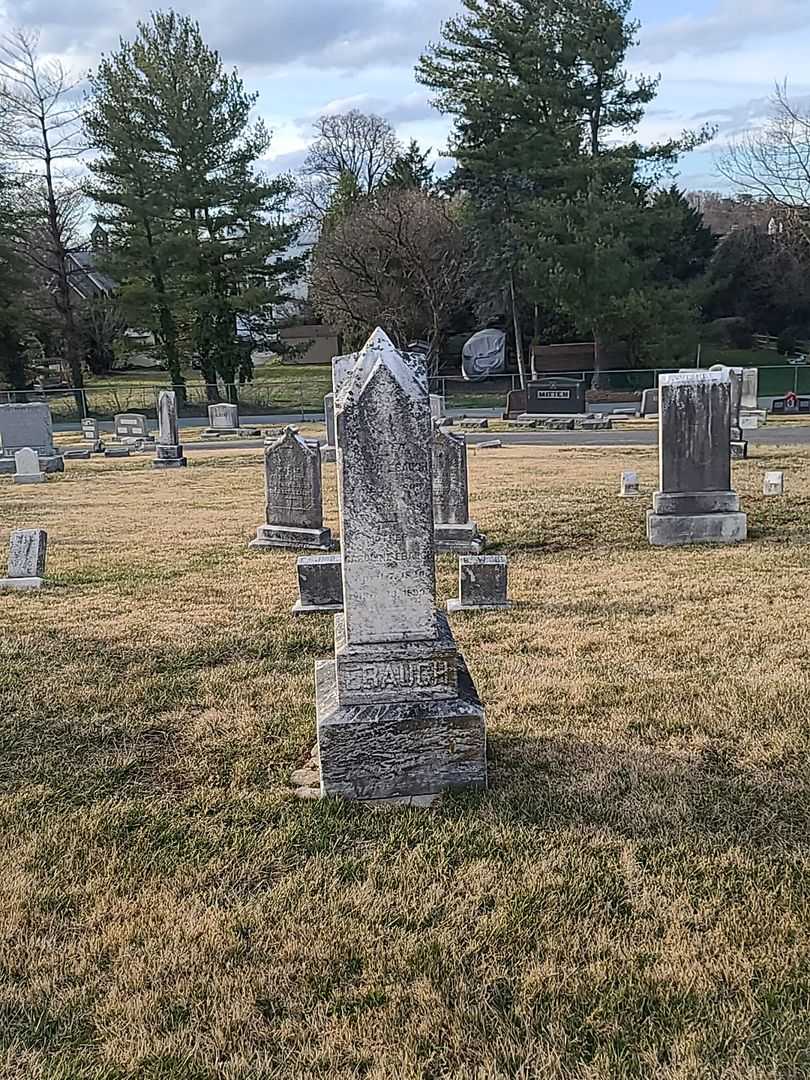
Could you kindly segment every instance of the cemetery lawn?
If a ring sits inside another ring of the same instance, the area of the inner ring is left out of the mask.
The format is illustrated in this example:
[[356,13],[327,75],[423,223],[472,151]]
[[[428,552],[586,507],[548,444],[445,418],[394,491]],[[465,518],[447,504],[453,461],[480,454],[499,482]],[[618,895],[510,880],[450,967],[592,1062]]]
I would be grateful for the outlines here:
[[[753,460],[734,464],[753,540],[737,549],[650,550],[643,537],[646,499],[618,500],[619,471],[636,468],[648,494],[657,475],[655,449],[520,447],[470,454],[473,513],[496,553],[509,553],[513,612],[455,618],[454,627],[489,714],[491,791],[447,798],[433,811],[378,812],[337,802],[298,803],[287,778],[308,756],[314,735],[313,664],[333,648],[329,618],[294,621],[295,554],[249,552],[245,544],[263,517],[260,451],[195,454],[187,471],[153,473],[148,458],[72,463],[47,485],[17,488],[0,476],[0,547],[13,527],[45,527],[50,533],[49,588],[39,595],[0,594],[0,1072],[9,1080],[257,1080],[264,1078],[666,1080],[798,1080],[810,1073],[810,774],[808,580],[810,573],[810,455],[801,448],[755,447]],[[762,499],[762,472],[786,469],[786,498]],[[455,589],[455,560],[443,555],[438,568],[442,600]],[[335,527],[333,469],[326,468],[328,522]]]

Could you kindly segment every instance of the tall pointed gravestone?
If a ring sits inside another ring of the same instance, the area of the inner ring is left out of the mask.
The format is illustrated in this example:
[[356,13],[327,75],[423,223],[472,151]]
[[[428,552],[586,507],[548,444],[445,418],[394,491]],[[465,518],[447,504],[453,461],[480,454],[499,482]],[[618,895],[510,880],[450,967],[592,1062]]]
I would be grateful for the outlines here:
[[728,372],[691,371],[660,376],[659,447],[660,489],[654,496],[653,510],[648,512],[648,540],[655,546],[674,546],[705,543],[734,543],[747,538],[747,517],[740,510],[739,498],[731,486],[731,423],[732,385]]
[[432,475],[435,547],[437,551],[449,551],[464,554],[478,554],[484,549],[485,539],[479,532],[476,524],[469,519],[469,492],[466,443],[463,436],[456,435],[442,428],[434,421],[432,427]]
[[329,551],[333,547],[331,531],[323,526],[320,447],[318,443],[301,437],[289,426],[282,436],[267,443],[265,449],[266,523],[259,527],[256,538],[249,546],[255,549],[272,548],[315,549]]
[[181,468],[187,466],[187,460],[183,455],[183,448],[179,441],[177,401],[175,391],[162,391],[159,396],[158,405],[159,432],[156,448],[156,456],[153,462],[153,467],[159,469]]
[[382,331],[377,329],[359,355],[334,361],[338,485],[343,559],[344,611],[335,619],[335,658],[315,664],[321,794],[364,800],[406,799],[435,794],[447,789],[486,786],[486,745],[484,712],[444,614],[436,611],[434,537],[431,471],[431,422],[427,378],[423,364],[398,352]]

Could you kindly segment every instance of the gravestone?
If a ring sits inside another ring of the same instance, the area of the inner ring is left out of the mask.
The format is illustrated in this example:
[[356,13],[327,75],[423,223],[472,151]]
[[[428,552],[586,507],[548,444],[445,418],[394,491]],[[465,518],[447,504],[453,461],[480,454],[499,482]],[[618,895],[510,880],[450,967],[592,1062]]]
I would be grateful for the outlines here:
[[126,443],[134,443],[141,440],[150,440],[146,415],[134,413],[114,415],[114,435],[116,440]]
[[100,433],[98,421],[92,418],[85,418],[81,422],[82,441],[92,444],[90,448],[94,454],[103,452],[104,445],[100,437]]
[[36,451],[30,448],[22,448],[15,453],[15,474],[13,479],[15,484],[38,484],[45,482],[45,475],[40,468],[39,457]]
[[747,538],[747,517],[740,510],[740,502],[731,485],[731,446],[730,434],[731,384],[728,372],[690,371],[660,376],[659,449],[660,490],[654,495],[653,508],[648,514],[648,540],[655,546],[673,546],[702,543],[736,543]]
[[316,695],[321,794],[366,800],[406,800],[434,795],[448,788],[486,786],[486,744],[484,712],[444,614],[436,612],[434,537],[431,472],[431,419],[426,369],[418,357],[402,355],[379,328],[336,383],[337,466],[343,560],[344,612],[335,618],[335,659],[316,663]]
[[586,412],[586,384],[584,380],[558,377],[530,382],[527,387],[526,414],[530,416],[540,414],[577,414]]
[[780,496],[784,495],[784,471],[769,471],[764,474],[763,487],[763,496]]
[[459,560],[459,597],[447,601],[448,612],[495,610],[509,609],[511,605],[508,599],[508,561],[506,556],[461,556]]
[[169,469],[187,467],[187,460],[183,453],[183,447],[179,442],[179,435],[177,401],[175,391],[161,391],[158,402],[159,433],[156,446],[156,456],[153,462],[153,467],[159,469]]
[[11,534],[7,577],[0,580],[0,588],[13,589],[37,589],[41,587],[44,579],[47,549],[47,534],[45,530],[16,530]]
[[444,415],[444,401],[442,395],[430,394],[430,401],[431,417],[435,420],[441,419]]
[[65,460],[91,460],[92,455],[90,448],[82,449],[77,448],[75,449],[68,449],[63,452],[63,456]]
[[249,544],[254,549],[277,548],[304,548],[329,550],[333,547],[331,531],[323,526],[320,447],[317,442],[300,437],[293,428],[288,427],[282,436],[266,443],[265,450],[266,523],[258,528],[256,539]]
[[237,404],[219,403],[208,406],[209,427],[215,431],[235,432],[239,430],[239,412]]
[[659,410],[659,392],[657,388],[649,388],[642,391],[640,410],[640,415],[643,417],[657,415]]
[[334,408],[334,393],[329,393],[324,398],[324,406],[326,433],[326,444],[321,447],[321,455],[324,462],[334,463],[336,455],[335,417]]
[[292,610],[294,615],[341,612],[343,604],[342,557],[337,554],[300,557],[297,561],[297,568],[299,584],[299,599]]
[[757,368],[751,367],[746,367],[742,369],[742,382],[741,409],[744,411],[759,411],[758,390],[758,378],[759,372]]
[[467,451],[465,438],[440,427],[434,422],[432,426],[432,477],[435,550],[440,551],[450,551],[473,554],[481,553],[485,544],[485,538],[479,533],[477,525],[469,519],[469,505]]
[[639,481],[637,472],[632,471],[626,471],[621,473],[620,494],[621,497],[637,497],[641,494]]
[[49,406],[43,403],[0,405],[0,445],[5,456],[13,458],[17,451],[24,448],[31,448],[41,457],[53,457],[57,455],[53,440],[52,420]]

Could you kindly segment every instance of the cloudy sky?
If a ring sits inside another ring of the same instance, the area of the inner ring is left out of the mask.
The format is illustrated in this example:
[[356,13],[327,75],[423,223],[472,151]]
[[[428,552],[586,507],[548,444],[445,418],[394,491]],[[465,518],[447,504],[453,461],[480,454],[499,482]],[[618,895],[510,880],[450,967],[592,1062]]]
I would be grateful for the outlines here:
[[[414,137],[440,154],[447,136],[447,122],[431,109],[426,93],[413,80],[413,66],[425,43],[438,37],[441,22],[460,7],[457,0],[203,0],[186,9],[200,21],[207,41],[219,50],[228,65],[238,65],[248,85],[260,93],[259,110],[274,131],[273,168],[293,168],[301,162],[314,118],[321,113],[355,107],[389,116],[404,138]],[[654,139],[708,122],[718,125],[721,139],[762,122],[775,83],[787,79],[793,96],[810,100],[810,71],[806,68],[810,44],[810,0],[635,0],[634,11],[642,26],[640,42],[630,59],[632,70],[662,76],[661,91],[646,119],[642,136]],[[143,0],[0,0],[0,21],[6,26],[40,27],[43,50],[57,54],[76,71],[90,69],[102,51],[112,49],[120,36],[132,36],[137,19],[160,3]],[[683,163],[682,182],[692,188],[717,188],[723,185],[715,171],[716,145],[692,154]]]

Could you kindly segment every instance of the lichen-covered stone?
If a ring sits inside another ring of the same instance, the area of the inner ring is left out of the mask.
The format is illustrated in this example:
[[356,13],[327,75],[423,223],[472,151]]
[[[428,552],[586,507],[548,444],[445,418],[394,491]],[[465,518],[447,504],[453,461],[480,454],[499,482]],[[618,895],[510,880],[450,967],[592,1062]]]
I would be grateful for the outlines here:
[[432,469],[434,532],[435,547],[437,551],[455,551],[461,553],[478,553],[484,548],[484,538],[480,535],[476,524],[469,519],[469,503],[467,449],[464,437],[446,430],[434,423],[432,433]]
[[282,436],[266,444],[265,452],[266,525],[260,526],[251,546],[255,548],[272,547],[332,549],[331,531],[323,526],[320,449],[317,442],[304,439],[290,426]]
[[0,579],[0,588],[13,589],[35,589],[41,586],[44,578],[47,552],[47,534],[45,530],[35,529],[31,530],[15,530],[11,535],[10,541],[7,578]]
[[156,454],[152,467],[159,469],[169,469],[186,467],[188,461],[183,454],[183,448],[179,441],[179,432],[177,402],[175,391],[162,391],[159,396],[158,407],[159,433],[156,448]]

